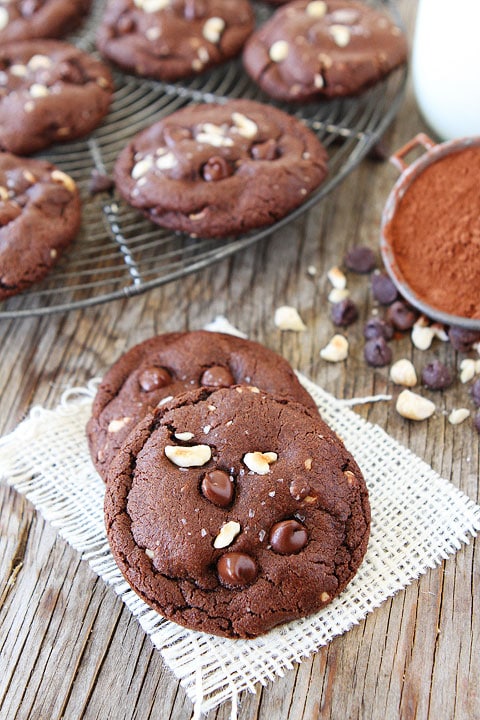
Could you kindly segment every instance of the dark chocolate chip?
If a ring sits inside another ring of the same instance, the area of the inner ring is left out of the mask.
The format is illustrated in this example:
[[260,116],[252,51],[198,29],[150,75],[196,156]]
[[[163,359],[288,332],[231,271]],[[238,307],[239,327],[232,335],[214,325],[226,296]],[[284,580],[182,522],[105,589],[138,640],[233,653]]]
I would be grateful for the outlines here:
[[398,293],[396,288],[389,276],[384,273],[377,273],[372,276],[371,286],[374,298],[380,303],[384,305],[388,305],[394,302],[398,298]]
[[347,252],[344,258],[344,263],[347,268],[348,269],[354,272],[363,274],[371,272],[376,266],[376,259],[375,254],[368,246],[355,246]]
[[101,192],[107,192],[113,189],[114,185],[113,179],[107,175],[101,173],[95,169],[91,173],[91,177],[89,185],[89,194],[94,195]]
[[272,137],[270,139],[262,143],[258,143],[253,145],[251,149],[251,155],[253,159],[258,160],[266,160],[270,161],[274,160],[277,156],[277,145],[276,141]]
[[473,423],[474,423],[474,427],[480,435],[480,412],[475,415]]
[[380,337],[382,337],[387,341],[392,339],[394,335],[394,329],[392,325],[381,318],[371,317],[365,324],[363,333],[365,338],[368,340]]
[[229,387],[236,383],[229,369],[222,366],[213,366],[204,371],[201,377],[200,382],[201,385],[207,387]]
[[480,407],[480,378],[479,378],[475,380],[470,389],[470,394],[474,403],[477,407]]
[[269,540],[273,550],[277,553],[282,554],[292,554],[300,551],[307,544],[308,538],[307,532],[304,526],[296,520],[290,519],[275,523],[270,531]]
[[213,156],[203,165],[202,172],[202,177],[208,182],[215,182],[229,177],[233,174],[233,170],[225,158],[218,156]]
[[455,326],[451,326],[448,333],[449,339],[453,347],[460,352],[468,352],[472,347],[474,343],[480,342],[480,332],[467,329]]
[[386,143],[383,138],[380,138],[372,147],[369,151],[367,156],[369,160],[376,162],[384,162],[390,157],[390,153]]
[[411,329],[418,318],[418,313],[401,300],[397,300],[390,305],[387,311],[387,319],[397,330],[404,331]]
[[212,503],[220,507],[227,507],[232,501],[234,493],[234,485],[231,476],[223,470],[215,469],[206,473],[202,481],[201,488],[202,494]]
[[174,146],[183,140],[188,140],[192,138],[192,134],[190,129],[186,128],[177,125],[165,126],[163,133],[166,144],[170,147]]
[[258,570],[255,562],[253,558],[245,553],[233,552],[229,552],[221,556],[217,564],[217,570],[220,581],[228,587],[232,587],[245,586],[253,582],[257,575]]
[[350,298],[346,298],[333,304],[331,310],[331,318],[334,324],[338,326],[347,327],[357,320],[358,316],[358,309],[355,303]]
[[172,378],[169,372],[165,368],[159,367],[149,367],[142,371],[139,377],[139,384],[142,390],[146,392],[149,392],[166,386],[172,382]]
[[426,365],[423,369],[421,376],[423,384],[430,389],[435,390],[442,390],[448,387],[453,383],[454,377],[450,369],[438,360],[434,360]]
[[119,34],[122,35],[132,33],[134,32],[136,26],[134,20],[130,16],[124,15],[118,19],[116,28]]
[[377,367],[382,367],[390,364],[392,357],[392,351],[386,341],[383,337],[378,337],[367,341],[364,348],[364,356],[367,363],[372,366]]
[[358,316],[358,309],[354,301],[349,298],[345,298],[331,306],[331,319],[335,325],[347,327],[357,320]]
[[296,478],[291,481],[289,488],[290,493],[295,500],[302,500],[309,495],[310,491],[310,487],[308,483],[302,478]]

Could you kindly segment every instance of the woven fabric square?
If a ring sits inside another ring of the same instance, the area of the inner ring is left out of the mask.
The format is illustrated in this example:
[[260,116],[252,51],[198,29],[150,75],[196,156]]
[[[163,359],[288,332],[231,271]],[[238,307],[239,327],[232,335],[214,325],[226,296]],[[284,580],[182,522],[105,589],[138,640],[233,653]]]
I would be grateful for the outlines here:
[[265,685],[357,623],[381,603],[456,551],[480,530],[480,507],[408,450],[304,377],[299,377],[316,401],[323,417],[341,437],[360,465],[368,485],[372,510],[371,538],[365,559],[357,574],[345,591],[320,613],[282,626],[255,640],[230,640],[188,630],[162,618],[135,595],[121,575],[110,553],[103,524],[103,503],[104,487],[90,460],[85,433],[85,428],[98,381],[92,381],[87,388],[72,388],[63,395],[60,405],[54,411],[35,407],[14,432],[0,440],[0,476],[26,496],[66,541],[74,547],[104,581],[112,586],[149,636],[194,703],[196,718],[227,700],[232,700],[231,717],[235,718],[238,694],[246,689],[254,693],[258,683]]

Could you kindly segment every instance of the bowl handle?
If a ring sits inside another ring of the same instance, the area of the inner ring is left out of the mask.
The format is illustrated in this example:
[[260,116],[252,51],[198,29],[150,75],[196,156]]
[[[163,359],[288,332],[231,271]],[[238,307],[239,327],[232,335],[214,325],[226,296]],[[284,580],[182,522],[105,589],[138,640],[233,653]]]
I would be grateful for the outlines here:
[[407,169],[408,165],[402,158],[418,146],[423,146],[426,151],[432,148],[437,144],[425,133],[419,133],[389,158],[390,162],[399,170],[400,174]]

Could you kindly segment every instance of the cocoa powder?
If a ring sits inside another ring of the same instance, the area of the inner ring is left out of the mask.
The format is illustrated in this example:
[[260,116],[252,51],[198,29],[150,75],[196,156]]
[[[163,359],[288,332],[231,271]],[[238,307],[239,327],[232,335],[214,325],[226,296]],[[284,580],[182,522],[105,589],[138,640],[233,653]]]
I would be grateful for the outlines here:
[[397,206],[394,216],[384,229],[385,236],[390,242],[399,268],[406,282],[422,301],[442,311],[453,315],[480,319],[480,147],[467,147],[447,155],[428,166],[414,179]]

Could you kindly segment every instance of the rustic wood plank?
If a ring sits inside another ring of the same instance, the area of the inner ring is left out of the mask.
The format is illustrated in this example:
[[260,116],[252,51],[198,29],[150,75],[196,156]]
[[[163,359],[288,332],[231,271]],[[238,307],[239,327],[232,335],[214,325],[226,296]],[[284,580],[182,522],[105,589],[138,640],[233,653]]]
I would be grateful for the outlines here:
[[[340,262],[345,250],[353,244],[377,245],[381,210],[398,173],[388,164],[365,160],[330,196],[303,217],[250,248],[206,270],[138,297],[52,317],[1,321],[0,328],[1,365],[0,370],[0,433],[11,431],[34,403],[54,407],[65,389],[100,375],[126,348],[160,331],[198,328],[222,314],[251,337],[284,354],[294,366],[341,398],[392,392],[387,370],[367,368],[362,358],[362,324],[372,310],[368,278],[350,275],[348,285],[361,310],[361,321],[347,331],[352,349],[347,363],[332,366],[320,360],[319,351],[335,331],[329,318],[327,269]],[[21,496],[1,485],[0,620],[0,716],[6,720],[134,719],[164,718],[188,720],[193,708],[181,687],[122,604]],[[238,720],[287,720],[418,718],[465,720],[480,717],[479,588],[480,561],[477,546],[473,541],[453,557],[369,614],[365,621],[254,695],[244,692],[240,699]],[[386,430],[478,502],[479,439],[468,424],[453,428],[441,413],[427,423],[413,426],[397,416],[388,402],[357,407],[357,412]],[[409,87],[408,97],[384,141],[393,151],[425,127],[418,116]],[[297,306],[309,330],[301,335],[280,332],[273,324],[274,311],[279,304]],[[434,396],[439,409],[469,406],[468,388],[457,383],[450,391]],[[405,337],[395,342],[395,357],[410,357],[418,370],[427,360]],[[458,366],[459,359],[449,345],[437,344],[432,354]],[[402,0],[398,4],[412,34],[416,3]],[[209,713],[207,720],[228,720],[229,703]],[[309,265],[317,268],[315,277],[308,274]]]

